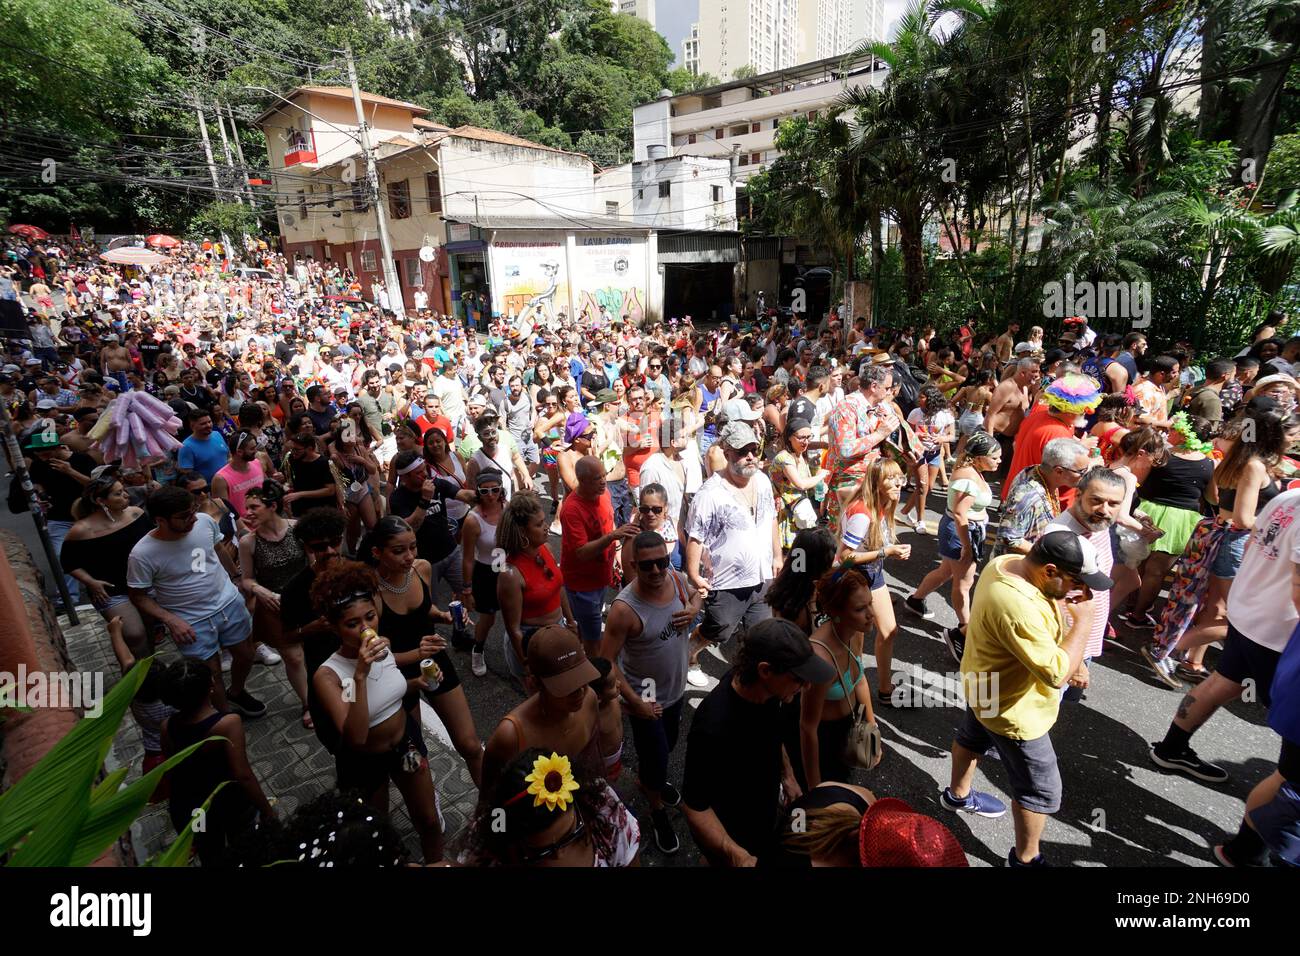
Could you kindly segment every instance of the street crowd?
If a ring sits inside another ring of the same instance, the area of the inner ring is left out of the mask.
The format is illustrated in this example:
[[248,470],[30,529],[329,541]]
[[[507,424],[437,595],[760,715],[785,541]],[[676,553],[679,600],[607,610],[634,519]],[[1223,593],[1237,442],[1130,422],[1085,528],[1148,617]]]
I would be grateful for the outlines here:
[[[966,853],[942,821],[859,784],[886,755],[875,713],[916,705],[892,668],[901,614],[926,622],[945,598],[959,622],[941,633],[966,683],[968,706],[953,723],[951,781],[938,797],[944,811],[1013,819],[1007,866],[1046,866],[1039,841],[1063,797],[1052,725],[1090,686],[1090,666],[1123,629],[1138,636],[1153,681],[1182,692],[1150,761],[1213,786],[1229,776],[1190,747],[1194,733],[1248,686],[1282,740],[1276,770],[1252,789],[1238,833],[1212,852],[1224,866],[1300,865],[1300,505],[1289,453],[1300,440],[1300,336],[1283,338],[1284,316],[1270,316],[1235,357],[1197,356],[1187,341],[1151,349],[1144,333],[1099,334],[1077,318],[1051,343],[1040,329],[875,329],[836,308],[819,317],[767,310],[706,331],[684,316],[637,327],[618,316],[584,314],[521,330],[507,318],[469,322],[419,308],[395,316],[387,293],[330,262],[288,260],[262,243],[184,245],[149,270],[107,265],[90,246],[9,240],[0,270],[0,298],[18,302],[28,332],[9,332],[0,389],[36,498],[12,482],[10,509],[41,508],[72,597],[102,613],[121,667],[156,656],[131,709],[145,739],[145,771],[188,746],[209,741],[167,774],[165,797],[178,830],[223,782],[195,844],[203,865],[282,860],[314,867],[408,863],[387,818],[390,782],[403,797],[427,865],[628,866],[652,844],[714,866],[966,866]],[[301,704],[301,726],[334,756],[338,787],[284,820],[264,794],[245,752],[243,724],[267,713],[246,685],[257,666],[282,667]],[[420,700],[436,713],[481,795],[472,826],[447,840],[427,759]],[[470,708],[494,632],[520,701],[493,726],[476,726]],[[940,559],[912,593],[895,597],[884,572],[933,535]],[[719,652],[731,667],[690,715],[687,694],[710,687],[699,656]],[[992,760],[1013,800],[974,790],[976,765]],[[618,794],[633,785],[650,809],[640,820]],[[684,814],[695,846],[682,848],[669,811]],[[670,780],[670,755],[685,747],[684,775]]]

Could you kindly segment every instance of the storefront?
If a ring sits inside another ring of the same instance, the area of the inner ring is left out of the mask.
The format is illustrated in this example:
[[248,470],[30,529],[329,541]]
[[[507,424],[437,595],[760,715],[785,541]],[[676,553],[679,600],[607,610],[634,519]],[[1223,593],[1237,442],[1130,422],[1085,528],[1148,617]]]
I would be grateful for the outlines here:
[[481,229],[468,223],[448,222],[446,250],[449,274],[451,306],[453,316],[462,321],[472,321],[480,332],[486,332],[491,313],[493,299],[488,257],[488,244]]

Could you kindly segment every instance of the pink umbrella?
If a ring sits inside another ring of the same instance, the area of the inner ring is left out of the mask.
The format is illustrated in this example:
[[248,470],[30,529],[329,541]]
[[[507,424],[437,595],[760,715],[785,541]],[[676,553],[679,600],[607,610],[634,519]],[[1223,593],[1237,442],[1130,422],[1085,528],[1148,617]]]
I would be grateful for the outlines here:
[[156,265],[167,260],[167,255],[151,250],[132,247],[123,247],[107,251],[99,257],[105,261],[120,264],[143,266],[148,265]]
[[148,246],[155,248],[173,248],[181,244],[180,240],[168,235],[162,234],[154,234],[146,237],[145,241]]
[[42,240],[50,238],[50,235],[44,230],[37,226],[26,224],[16,224],[9,227],[7,231],[12,234],[20,235],[30,240],[35,241]]

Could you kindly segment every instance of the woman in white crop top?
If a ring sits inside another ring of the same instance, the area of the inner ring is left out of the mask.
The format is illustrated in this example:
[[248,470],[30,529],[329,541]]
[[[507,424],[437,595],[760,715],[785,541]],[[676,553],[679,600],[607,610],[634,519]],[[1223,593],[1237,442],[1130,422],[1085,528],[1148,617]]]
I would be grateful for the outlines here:
[[379,583],[374,570],[358,562],[335,560],[318,573],[311,588],[312,601],[339,641],[339,648],[313,675],[311,687],[340,737],[334,751],[339,791],[357,791],[375,808],[387,813],[389,780],[401,792],[421,842],[426,864],[442,860],[443,840],[421,726],[416,691],[428,688],[423,676],[408,681],[399,671],[386,638],[378,637],[363,645],[363,631],[378,629],[381,611],[378,598]]

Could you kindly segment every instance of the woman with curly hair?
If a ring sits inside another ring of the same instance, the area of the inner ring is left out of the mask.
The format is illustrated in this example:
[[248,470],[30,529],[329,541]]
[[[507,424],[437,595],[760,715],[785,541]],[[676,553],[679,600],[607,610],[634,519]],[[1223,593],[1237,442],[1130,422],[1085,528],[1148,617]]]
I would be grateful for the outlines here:
[[1120,444],[1123,438],[1133,428],[1138,409],[1136,397],[1131,388],[1126,388],[1124,392],[1105,395],[1098,406],[1095,415],[1095,421],[1088,433],[1097,438],[1099,451],[1103,461],[1109,468],[1122,454]]
[[[855,706],[864,709],[867,721],[874,722],[870,685],[866,682],[862,660],[864,633],[873,623],[871,583],[867,576],[850,563],[845,563],[823,575],[817,582],[817,605],[828,618],[809,635],[815,654],[834,669],[835,676],[823,683],[812,683],[802,691],[800,710],[800,747],[804,789],[817,787],[823,780],[848,780],[851,767],[845,760],[844,752],[853,723]],[[878,682],[887,683],[890,678],[878,676]]]
[[505,655],[510,673],[521,680],[526,680],[527,645],[532,634],[542,627],[558,624],[577,632],[575,617],[562,581],[560,569],[548,545],[549,524],[542,501],[534,492],[524,491],[516,494],[507,504],[496,528],[496,547],[504,554],[504,565],[496,578],[496,598],[503,615]]
[[884,578],[883,567],[886,557],[905,561],[910,558],[911,546],[897,543],[894,514],[905,479],[898,463],[891,458],[881,458],[870,465],[858,489],[845,507],[838,561],[854,563],[870,582],[872,610],[875,626],[874,652],[876,656],[880,694],[892,697],[891,667],[893,642],[898,630],[891,597]]
[[[954,430],[955,422],[948,408],[948,402],[939,388],[928,384],[919,392],[918,405],[907,417],[907,421],[920,441],[923,455],[915,467],[915,488],[902,510],[900,517],[920,534],[928,534],[928,528],[925,519],[925,507],[930,489],[934,487],[943,469],[943,445],[955,438]],[[915,510],[915,519],[908,520],[908,513]]]
[[374,570],[356,561],[336,560],[317,573],[310,592],[314,606],[340,642],[340,648],[326,660],[313,676],[313,687],[324,711],[339,732],[340,738],[335,754],[338,789],[360,791],[369,804],[387,813],[389,781],[401,792],[421,843],[426,863],[439,862],[443,852],[443,838],[420,720],[418,695],[410,692],[430,689],[423,676],[408,680],[403,677],[387,639],[377,635],[382,611],[379,580]]
[[519,754],[502,772],[487,799],[481,804],[465,840],[463,860],[467,866],[572,867],[624,867],[637,865],[641,834],[636,819],[602,777],[573,769],[567,756],[532,747]]

